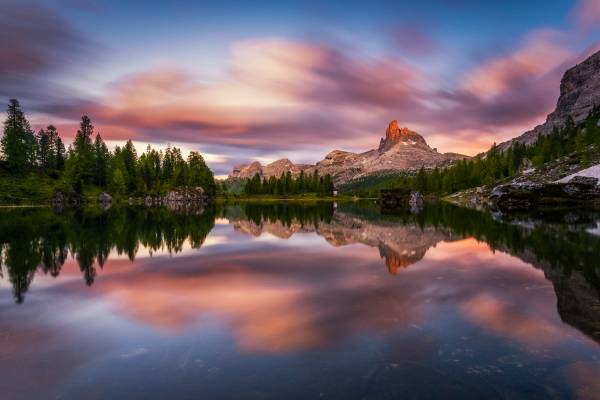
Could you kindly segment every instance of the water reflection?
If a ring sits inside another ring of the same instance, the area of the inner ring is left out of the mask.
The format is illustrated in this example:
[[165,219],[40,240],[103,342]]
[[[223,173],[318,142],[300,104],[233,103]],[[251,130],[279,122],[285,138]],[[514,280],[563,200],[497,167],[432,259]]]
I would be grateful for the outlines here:
[[[6,371],[4,387],[10,398],[87,398],[92,389],[102,397],[164,398],[174,386],[212,398],[314,398],[322,395],[333,398],[381,398],[414,397],[480,398],[526,397],[594,398],[600,366],[600,318],[597,252],[600,238],[591,233],[600,216],[592,214],[549,214],[512,217],[489,215],[441,204],[426,207],[421,214],[382,215],[372,204],[322,204],[233,205],[196,213],[158,209],[126,208],[105,211],[89,210],[59,214],[43,209],[1,211],[0,228],[3,278],[11,284],[16,307],[0,300],[0,367]],[[51,360],[62,367],[43,370],[49,382],[19,396],[42,360]]]
[[115,208],[104,211],[93,209],[82,209],[65,213],[56,213],[46,208],[29,209],[3,210],[0,215],[0,258],[8,279],[12,283],[14,296],[17,303],[23,302],[26,293],[37,271],[57,277],[69,254],[77,261],[85,282],[88,286],[92,285],[97,274],[97,268],[102,269],[111,253],[118,255],[124,254],[133,262],[141,245],[152,253],[156,251],[179,252],[187,239],[193,248],[199,248],[214,225],[214,210],[189,211],[183,212],[166,209],[136,208]]

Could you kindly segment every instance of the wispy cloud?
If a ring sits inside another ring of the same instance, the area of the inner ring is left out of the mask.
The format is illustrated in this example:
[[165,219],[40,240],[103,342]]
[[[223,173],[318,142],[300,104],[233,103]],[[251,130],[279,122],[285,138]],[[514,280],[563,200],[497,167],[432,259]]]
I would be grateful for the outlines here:
[[66,96],[72,96],[73,92],[66,92],[62,86],[53,80],[56,75],[82,62],[90,42],[67,21],[51,9],[38,2],[21,2],[10,0],[3,3],[0,15],[0,77],[0,98],[17,97],[28,102],[30,106],[40,104]]

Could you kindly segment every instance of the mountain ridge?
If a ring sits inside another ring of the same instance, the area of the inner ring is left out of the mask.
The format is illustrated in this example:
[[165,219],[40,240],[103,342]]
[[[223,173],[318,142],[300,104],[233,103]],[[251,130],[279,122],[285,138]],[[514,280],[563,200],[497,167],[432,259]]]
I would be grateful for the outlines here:
[[443,167],[449,165],[458,160],[470,157],[455,153],[439,153],[436,149],[432,149],[421,135],[405,127],[400,127],[397,120],[392,120],[386,130],[385,137],[381,138],[378,148],[359,153],[340,150],[334,150],[328,153],[324,158],[313,165],[307,164],[294,164],[289,159],[284,158],[263,166],[260,162],[256,161],[234,167],[232,173],[228,176],[228,180],[250,179],[256,174],[265,178],[273,176],[277,177],[288,172],[295,176],[301,173],[312,174],[316,171],[321,175],[330,174],[336,184],[340,184],[370,175],[384,173],[415,172],[422,167],[427,168]]
[[584,121],[595,107],[600,105],[600,50],[576,65],[568,69],[563,75],[560,86],[560,94],[555,108],[547,117],[545,122],[526,132],[521,135],[504,142],[498,145],[500,150],[506,150],[515,143],[530,145],[534,143],[540,135],[548,135],[556,128],[563,128],[570,116],[577,125]]

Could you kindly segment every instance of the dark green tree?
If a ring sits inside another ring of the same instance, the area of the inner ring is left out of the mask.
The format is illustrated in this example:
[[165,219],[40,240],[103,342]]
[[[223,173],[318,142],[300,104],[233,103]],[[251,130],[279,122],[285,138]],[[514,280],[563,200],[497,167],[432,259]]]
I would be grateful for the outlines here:
[[99,133],[95,137],[94,148],[95,170],[94,178],[95,184],[101,187],[107,187],[109,180],[110,153],[106,145],[102,139]]
[[94,147],[92,143],[92,137],[94,128],[89,117],[84,115],[81,120],[79,128],[74,139],[72,153],[69,159],[70,168],[69,169],[69,174],[72,181],[76,181],[80,180],[84,183],[93,183],[95,175],[95,166]]
[[3,137],[0,141],[0,145],[3,157],[10,169],[16,172],[22,172],[34,166],[36,162],[37,142],[34,134],[22,110],[19,102],[15,99],[10,99],[7,111],[7,117],[4,123]]

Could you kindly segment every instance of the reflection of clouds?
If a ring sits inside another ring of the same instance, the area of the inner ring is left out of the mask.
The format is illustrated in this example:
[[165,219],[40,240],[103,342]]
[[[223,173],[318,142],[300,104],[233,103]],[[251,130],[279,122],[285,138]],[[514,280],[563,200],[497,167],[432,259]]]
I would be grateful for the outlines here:
[[[397,276],[389,276],[376,248],[356,244],[339,247],[328,246],[318,235],[304,233],[300,236],[319,238],[321,246],[313,248],[295,244],[296,235],[276,246],[269,242],[229,241],[206,252],[178,257],[138,258],[133,264],[126,260],[109,260],[92,288],[85,287],[81,281],[54,279],[55,285],[38,292],[49,298],[58,297],[69,302],[65,315],[52,323],[62,326],[76,324],[95,318],[98,325],[112,320],[111,330],[97,328],[86,340],[95,342],[95,335],[105,335],[104,339],[119,341],[119,327],[127,327],[125,338],[149,330],[160,335],[150,335],[166,343],[203,334],[206,320],[217,321],[241,352],[249,355],[278,354],[335,348],[365,335],[374,344],[385,338],[398,368],[408,368],[407,374],[429,377],[431,371],[419,372],[401,360],[412,360],[429,366],[455,356],[439,350],[485,352],[476,362],[499,362],[494,353],[506,343],[514,350],[513,358],[529,364],[548,361],[547,357],[564,360],[582,359],[572,351],[574,345],[585,351],[594,343],[581,340],[576,331],[562,323],[557,315],[552,287],[541,272],[502,252],[492,253],[487,245],[472,239],[441,243],[430,248],[424,258]],[[594,376],[578,365],[563,371],[582,398],[594,391]],[[122,359],[144,355],[144,346],[136,342],[135,347],[114,352]],[[66,349],[73,353],[72,341],[50,342],[41,340],[54,351]],[[65,266],[66,277],[81,276],[76,263],[71,259]],[[39,331],[52,330],[48,323],[25,316]],[[217,238],[233,234],[231,227],[219,226]],[[43,351],[24,364],[30,369],[37,357],[45,357]],[[14,341],[22,352],[30,344]],[[598,364],[588,363],[587,368],[597,371]],[[85,305],[103,305],[94,309]],[[47,301],[61,307],[63,303]],[[73,332],[82,333],[79,326]]]
[[[106,354],[111,348],[110,340],[107,335],[94,335],[100,324],[96,318],[105,311],[99,310],[99,298],[83,299],[75,296],[53,295],[47,296],[48,292],[43,292],[36,296],[31,296],[26,305],[16,307],[13,303],[0,302],[0,369],[2,373],[0,380],[0,388],[4,399],[30,399],[60,398],[62,385],[91,363]],[[104,320],[102,325],[103,333],[107,326]]]
[[572,383],[571,388],[572,386],[576,398],[584,400],[589,400],[598,399],[600,392],[600,381],[598,378],[600,375],[600,362],[596,360],[592,362],[580,361],[572,363],[566,367],[564,375]]
[[563,339],[562,334],[563,326],[550,318],[555,312],[555,305],[536,304],[534,310],[527,306],[519,305],[512,302],[507,302],[505,298],[498,298],[485,294],[474,298],[465,303],[462,307],[464,314],[475,323],[494,334],[507,338],[513,339],[533,347],[541,347],[556,344]]
[[[488,246],[470,239],[457,242],[440,244],[417,265],[397,277],[388,277],[375,249],[358,246],[344,247],[343,253],[331,247],[312,252],[290,246],[282,248],[259,242],[258,247],[248,248],[232,253],[231,248],[203,257],[186,257],[139,261],[136,269],[115,275],[109,274],[95,287],[98,292],[110,299],[115,310],[133,320],[168,334],[181,334],[194,328],[204,315],[216,315],[230,326],[240,348],[249,352],[286,352],[326,346],[361,332],[384,334],[419,326],[435,325],[435,317],[438,307],[449,307],[475,324],[499,337],[517,340],[527,346],[550,346],[559,344],[565,328],[556,313],[554,296],[550,285],[539,272],[512,257],[498,252],[491,258]],[[468,254],[486,263],[474,265]]]

